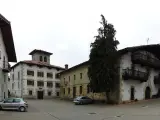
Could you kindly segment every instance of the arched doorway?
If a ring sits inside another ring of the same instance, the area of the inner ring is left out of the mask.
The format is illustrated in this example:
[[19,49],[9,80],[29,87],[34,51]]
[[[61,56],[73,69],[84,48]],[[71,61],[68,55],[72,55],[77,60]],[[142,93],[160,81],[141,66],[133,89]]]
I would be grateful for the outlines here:
[[134,100],[135,98],[135,94],[134,96],[135,92],[135,89],[132,85],[130,92],[131,92],[130,95],[130,100]]
[[145,95],[145,99],[150,99],[151,95],[151,90],[149,86],[147,88],[146,86]]

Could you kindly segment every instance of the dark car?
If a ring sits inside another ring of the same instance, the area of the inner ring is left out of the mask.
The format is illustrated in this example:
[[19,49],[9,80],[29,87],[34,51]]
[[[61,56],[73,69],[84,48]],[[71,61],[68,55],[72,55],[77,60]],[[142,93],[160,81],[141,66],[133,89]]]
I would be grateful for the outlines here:
[[77,105],[78,104],[82,104],[80,105],[85,104],[92,104],[94,102],[93,99],[90,98],[86,96],[80,96],[76,98],[75,98],[73,102]]
[[22,98],[8,98],[0,102],[0,110],[20,110],[18,111],[23,112],[27,111],[28,105]]

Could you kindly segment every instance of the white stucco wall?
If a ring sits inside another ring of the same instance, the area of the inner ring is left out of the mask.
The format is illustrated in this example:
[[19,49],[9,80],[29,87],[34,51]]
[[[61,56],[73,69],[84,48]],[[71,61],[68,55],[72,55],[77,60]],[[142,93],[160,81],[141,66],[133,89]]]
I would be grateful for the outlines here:
[[[151,96],[157,94],[159,86],[154,84],[154,76],[157,75],[158,75],[159,71],[157,71],[151,68],[150,75],[147,81],[148,82],[142,82],[142,83],[138,80],[123,80],[122,76],[121,88],[122,101],[126,101],[130,100],[131,87],[134,86],[135,90],[135,99],[142,100],[145,98],[145,90],[148,85],[151,89]],[[131,68],[132,63],[131,58],[131,53],[128,53],[122,56],[120,62],[121,60],[120,69],[121,75],[123,75],[122,74],[122,70],[127,68]],[[146,68],[143,67],[138,64],[136,64],[135,67],[135,69],[141,71],[146,72]]]
[[[55,77],[56,73],[60,72],[53,68],[51,69],[46,68],[48,67],[42,67],[40,68],[36,66],[29,66],[25,64],[21,64],[21,65],[16,66],[13,72],[13,68],[12,70],[12,74],[11,72],[12,75],[14,71],[14,78],[15,78],[14,82],[11,76],[11,85],[13,81],[14,85],[15,83],[14,88],[13,90],[12,88],[12,92],[17,96],[21,96],[21,93],[23,97],[33,98],[37,98],[37,91],[41,89],[42,90],[44,91],[44,98],[56,96],[56,92],[59,92],[60,90],[60,89],[55,87],[55,83],[60,83],[60,79],[56,79]],[[19,84],[21,84],[20,88],[18,88],[18,80],[16,82],[17,77],[18,78],[18,74],[19,70],[21,73],[21,77],[20,81],[23,81]],[[37,85],[37,81],[44,81],[44,87],[38,87]],[[38,77],[37,75],[37,71],[41,71],[44,72],[44,77]],[[35,71],[34,72],[34,76],[28,76],[27,74],[27,70]],[[34,86],[27,85],[27,80],[34,80]],[[52,88],[48,88],[47,85],[47,81],[51,81],[53,83],[53,87]],[[53,74],[53,78],[47,78],[47,73],[51,73]],[[52,95],[50,96],[48,96],[48,91],[51,91],[52,93]],[[29,90],[32,90],[32,96],[29,95]]]
[[4,56],[5,58],[6,63],[5,61],[6,66],[8,63],[8,56],[7,55],[5,46],[3,40],[3,36],[1,30],[0,28],[0,100],[4,99],[4,95],[6,99],[8,96],[8,83],[7,85],[8,81],[8,74],[3,72],[2,70],[3,66]]
[[32,60],[39,61],[40,61],[40,56],[42,56],[42,60],[44,63],[44,57],[48,58],[47,59],[47,63],[50,64],[50,56],[42,53],[36,53],[32,55]]

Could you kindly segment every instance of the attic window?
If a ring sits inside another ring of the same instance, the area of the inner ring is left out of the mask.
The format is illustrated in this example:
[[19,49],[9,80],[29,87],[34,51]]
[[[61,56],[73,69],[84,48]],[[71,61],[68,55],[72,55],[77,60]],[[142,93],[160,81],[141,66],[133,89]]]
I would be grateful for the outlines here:
[[42,56],[40,56],[40,61],[42,61]]
[[47,57],[45,56],[44,58],[44,62],[47,62]]

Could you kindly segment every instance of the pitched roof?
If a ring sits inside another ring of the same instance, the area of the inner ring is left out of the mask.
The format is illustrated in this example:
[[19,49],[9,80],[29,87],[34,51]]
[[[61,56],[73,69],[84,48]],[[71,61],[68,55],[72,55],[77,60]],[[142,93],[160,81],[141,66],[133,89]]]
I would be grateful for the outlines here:
[[33,55],[35,53],[41,53],[49,55],[50,55],[54,54],[43,50],[37,49],[35,49],[29,53],[29,55]]
[[86,62],[81,63],[70,68],[61,72],[60,73],[60,74],[65,73],[72,70],[82,66],[84,65],[88,65],[89,61],[84,61]]
[[20,64],[34,65],[36,65],[40,67],[54,68],[57,69],[64,70],[66,69],[59,66],[51,65],[47,63],[38,61],[28,60],[23,60],[25,61],[21,61],[16,64],[15,65],[11,67],[11,69],[19,65]]
[[3,36],[3,40],[6,50],[8,57],[8,61],[11,62],[17,62],[17,59],[15,50],[13,38],[12,33],[10,22],[3,16],[0,14],[0,28]]
[[[152,44],[150,45],[143,45],[130,47],[123,48],[125,49],[118,50],[119,54],[122,55],[128,52],[133,52],[139,50],[145,50],[154,54],[155,56],[156,54],[156,58],[157,56],[160,60],[160,45],[158,44]],[[84,61],[86,62],[81,63],[70,68],[59,73],[61,74],[65,73],[79,67],[85,65],[89,64],[89,61]]]
[[118,51],[120,54],[124,54],[128,52],[133,52],[139,50],[144,50],[149,52],[153,54],[158,58],[160,59],[160,44],[152,44],[148,45],[144,45],[129,47],[127,47]]

